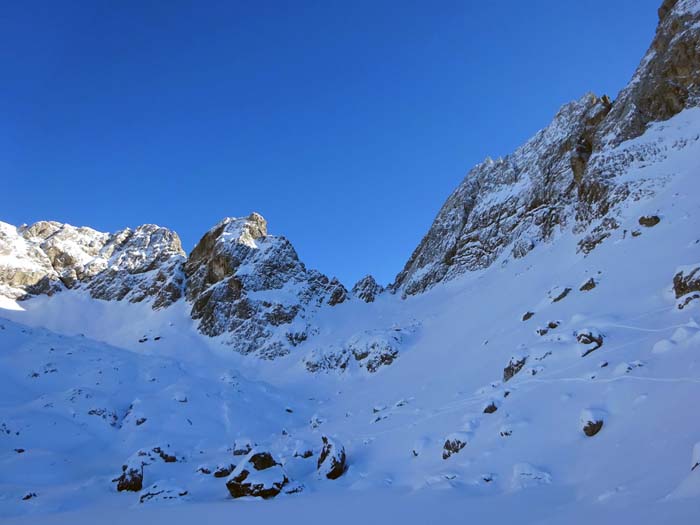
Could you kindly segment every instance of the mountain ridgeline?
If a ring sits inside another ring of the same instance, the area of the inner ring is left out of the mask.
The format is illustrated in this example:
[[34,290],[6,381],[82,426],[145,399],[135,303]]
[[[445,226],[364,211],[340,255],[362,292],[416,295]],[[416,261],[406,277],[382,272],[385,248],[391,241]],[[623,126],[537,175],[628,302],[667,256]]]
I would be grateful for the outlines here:
[[620,148],[622,144],[643,134],[650,123],[662,121],[700,103],[700,8],[696,0],[665,0],[659,10],[659,24],[651,45],[629,83],[615,99],[589,94],[562,107],[549,125],[506,158],[485,161],[474,167],[442,206],[431,227],[393,283],[384,288],[367,275],[349,291],[337,280],[305,267],[287,238],[267,234],[267,223],[257,212],[242,218],[226,218],[209,230],[187,256],[175,231],[149,224],[111,234],[49,221],[17,227],[0,222],[0,295],[18,300],[76,290],[105,301],[149,302],[154,310],[165,309],[184,299],[201,334],[220,338],[238,352],[272,358],[288,353],[315,333],[313,318],[318,310],[351,300],[371,302],[384,292],[409,296],[419,294],[441,282],[522,256],[567,230],[578,236],[577,251],[586,255],[619,228],[618,214],[627,202],[653,197],[653,185],[642,177],[624,178],[628,167],[658,153],[649,143]]

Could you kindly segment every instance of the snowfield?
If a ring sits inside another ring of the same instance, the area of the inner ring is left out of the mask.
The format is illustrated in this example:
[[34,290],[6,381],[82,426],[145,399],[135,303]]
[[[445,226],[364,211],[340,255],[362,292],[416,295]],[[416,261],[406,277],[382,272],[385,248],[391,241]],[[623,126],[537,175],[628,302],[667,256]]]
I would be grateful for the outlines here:
[[[600,154],[612,159],[631,158],[620,177],[646,190],[621,205],[617,218],[620,226],[586,255],[578,249],[583,233],[562,232],[551,242],[538,244],[526,257],[515,258],[505,250],[489,268],[468,273],[403,300],[400,294],[382,293],[370,304],[356,299],[320,308],[313,321],[314,330],[289,353],[271,361],[234,353],[224,342],[230,335],[209,338],[198,331],[184,298],[159,311],[147,304],[97,300],[81,289],[16,302],[5,298],[0,303],[0,510],[3,523],[185,523],[248,519],[257,523],[455,522],[522,523],[696,523],[700,515],[700,418],[695,407],[700,396],[700,301],[675,297],[673,276],[700,263],[700,109],[694,107],[651,127],[645,134]],[[232,499],[226,484],[247,468],[250,480],[280,492],[273,500]],[[347,455],[339,477],[329,480],[330,464],[322,462],[325,436]],[[140,492],[117,491],[118,478],[133,471],[142,475]],[[276,465],[259,470],[250,463],[260,453],[268,453]],[[310,372],[309,362],[325,364]]]

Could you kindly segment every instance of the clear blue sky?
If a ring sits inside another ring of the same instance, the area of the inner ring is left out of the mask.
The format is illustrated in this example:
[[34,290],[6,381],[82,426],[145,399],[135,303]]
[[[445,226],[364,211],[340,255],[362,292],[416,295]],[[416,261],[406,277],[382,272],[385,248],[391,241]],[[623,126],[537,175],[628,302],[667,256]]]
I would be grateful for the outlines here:
[[49,219],[111,231],[151,221],[178,231],[188,252],[204,232],[224,216],[242,216],[256,210],[267,218],[270,233],[288,236],[307,265],[339,277],[348,285],[370,271],[384,282],[392,280],[423,236],[442,203],[472,165],[488,156],[506,155],[548,122],[560,105],[589,91],[614,95],[625,85],[654,34],[659,0],[345,1],[152,2],[52,1],[4,2],[0,13],[0,220],[17,224]]

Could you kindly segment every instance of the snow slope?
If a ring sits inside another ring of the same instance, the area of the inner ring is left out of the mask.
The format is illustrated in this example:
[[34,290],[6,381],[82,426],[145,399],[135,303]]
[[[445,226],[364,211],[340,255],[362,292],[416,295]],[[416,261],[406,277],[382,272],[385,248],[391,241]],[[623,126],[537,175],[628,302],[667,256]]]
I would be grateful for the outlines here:
[[[437,515],[451,522],[468,512],[496,523],[611,521],[630,518],[649,524],[672,515],[678,523],[693,523],[700,508],[700,468],[693,468],[700,442],[700,422],[691,409],[700,395],[700,318],[697,299],[680,310],[671,283],[679,268],[700,263],[700,181],[700,109],[688,109],[611,151],[610,155],[653,148],[654,154],[632,163],[623,177],[644,181],[653,192],[620,207],[617,228],[587,255],[577,249],[581,236],[565,231],[554,242],[538,245],[523,259],[504,254],[487,269],[474,271],[410,298],[384,293],[370,303],[356,300],[321,309],[314,321],[319,331],[285,356],[269,362],[229,352],[221,340],[200,334],[183,301],[157,312],[145,304],[97,301],[81,290],[0,305],[0,441],[0,514],[21,523],[91,521],[108,509],[113,520],[189,522],[196,516],[248,516],[257,520],[324,521],[400,517],[405,522],[425,523]],[[257,505],[230,499],[225,479],[212,473],[240,464],[247,449],[270,452],[290,482],[275,500]],[[348,469],[339,479],[328,480],[316,470],[323,436],[330,436],[347,451]],[[132,463],[145,463],[142,492],[117,492],[115,480]],[[394,341],[393,359],[372,370],[367,366],[378,341]],[[322,355],[332,364],[347,356],[344,367],[327,366],[310,374],[307,364]],[[521,368],[506,382],[504,368],[525,359]],[[651,227],[640,226],[639,217],[658,216],[661,222]],[[602,420],[600,432],[588,438],[584,426]],[[370,357],[356,358],[356,349],[368,349]]]

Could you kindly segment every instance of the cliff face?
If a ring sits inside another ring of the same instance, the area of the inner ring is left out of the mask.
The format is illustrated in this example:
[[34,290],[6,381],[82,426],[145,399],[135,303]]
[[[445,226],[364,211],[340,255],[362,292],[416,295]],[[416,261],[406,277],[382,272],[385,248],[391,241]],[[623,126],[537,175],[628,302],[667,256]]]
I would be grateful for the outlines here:
[[291,347],[306,339],[308,334],[307,312],[325,304],[332,306],[347,299],[347,290],[335,279],[330,279],[319,272],[307,269],[299,259],[290,242],[283,237],[267,235],[267,224],[261,215],[254,213],[245,218],[226,218],[204,235],[191,254],[185,266],[187,278],[186,296],[192,304],[192,318],[199,321],[199,329],[208,336],[224,336],[234,349],[242,353],[259,352],[261,356],[268,358],[287,353]]
[[615,148],[625,141],[640,136],[650,122],[665,120],[700,101],[700,6],[696,0],[665,1],[659,10],[659,24],[653,41],[633,77],[615,101],[590,94],[561,108],[550,124],[512,154],[496,161],[488,159],[471,170],[442,207],[429,230],[390,288],[405,295],[420,293],[440,281],[489,266],[504,253],[517,258],[523,256],[539,243],[549,241],[557,231],[569,228],[580,235],[592,228],[581,241],[580,248],[584,253],[590,250],[616,227],[615,208],[619,203],[644,191],[641,183],[617,181],[615,176],[636,159],[650,155],[654,151],[616,152]]
[[154,225],[144,225],[132,230],[128,228],[112,234],[102,233],[87,227],[76,227],[51,221],[42,221],[29,226],[16,227],[0,222],[0,294],[19,299],[39,294],[50,295],[65,289],[83,289],[96,299],[138,302],[150,299],[154,309],[168,306],[182,297],[184,281],[181,268],[185,258],[179,238],[174,232]]

